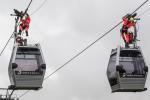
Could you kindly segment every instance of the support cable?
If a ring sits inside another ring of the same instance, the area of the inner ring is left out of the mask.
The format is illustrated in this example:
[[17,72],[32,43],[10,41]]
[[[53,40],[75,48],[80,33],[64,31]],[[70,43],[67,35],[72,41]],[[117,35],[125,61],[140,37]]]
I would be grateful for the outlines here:
[[48,0],[44,0],[39,7],[30,14],[31,16],[40,10],[44,5],[47,1]]
[[9,95],[9,99],[7,100],[11,100],[11,96],[12,96],[15,90],[12,90],[11,94]]
[[14,33],[12,33],[5,45],[0,53],[0,57],[1,56],[8,44],[13,36]]
[[150,11],[150,7],[148,8],[143,12],[140,14],[138,15],[142,17],[144,15],[149,11]]
[[146,4],[149,0],[146,0],[145,2],[141,4],[138,8],[131,13],[132,14],[133,14],[139,10],[142,6]]
[[122,21],[117,24],[112,28],[104,34],[97,39],[89,45],[84,49],[77,54],[65,63],[63,65],[56,69],[56,70],[46,77],[45,78],[44,80],[46,80],[51,76],[57,72],[57,71],[61,69],[65,66],[76,58],[88,49],[92,46],[97,42],[107,35],[108,34],[118,26],[122,23]]
[[32,2],[32,0],[31,0],[26,9],[24,13],[24,14],[27,13],[28,10]]

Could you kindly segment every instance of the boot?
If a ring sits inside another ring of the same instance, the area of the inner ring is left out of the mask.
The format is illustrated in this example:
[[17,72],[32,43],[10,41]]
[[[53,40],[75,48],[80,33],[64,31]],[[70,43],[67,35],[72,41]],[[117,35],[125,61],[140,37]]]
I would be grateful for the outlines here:
[[27,39],[24,39],[24,46],[27,46]]
[[129,48],[129,44],[127,42],[125,45],[125,48]]
[[26,36],[28,36],[28,31],[26,31]]
[[22,32],[20,29],[18,35],[21,35],[21,31]]

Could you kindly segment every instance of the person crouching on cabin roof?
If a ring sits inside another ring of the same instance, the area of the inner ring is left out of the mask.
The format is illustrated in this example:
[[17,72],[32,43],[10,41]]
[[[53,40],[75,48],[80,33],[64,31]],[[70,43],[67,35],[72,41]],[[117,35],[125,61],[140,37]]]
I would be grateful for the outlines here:
[[29,14],[27,12],[25,15],[21,17],[20,22],[21,22],[19,28],[19,35],[21,35],[22,31],[24,31],[25,29],[26,35],[27,36],[28,36],[28,32],[29,26],[31,20]]
[[27,46],[27,39],[25,38],[22,37],[24,36],[18,35],[17,34],[16,41],[17,42],[19,46]]
[[23,37],[22,39],[21,35],[17,35],[16,39],[16,43],[17,42],[19,46],[23,46]]
[[[122,18],[123,22],[123,25],[121,29],[121,34],[123,39],[125,43],[125,47],[129,47],[129,44],[136,40],[137,35],[136,28],[136,22],[134,17],[137,15],[136,13],[132,15],[130,14],[128,14]],[[129,32],[129,30],[132,26],[134,29],[134,35],[133,32]]]

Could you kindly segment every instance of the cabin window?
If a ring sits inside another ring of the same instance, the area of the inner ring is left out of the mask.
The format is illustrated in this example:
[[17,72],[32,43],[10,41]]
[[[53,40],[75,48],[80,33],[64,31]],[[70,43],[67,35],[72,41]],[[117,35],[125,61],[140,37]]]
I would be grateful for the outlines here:
[[16,71],[34,71],[38,70],[38,55],[23,54],[22,54],[17,54],[16,57],[15,62],[18,66],[18,68],[16,68]]

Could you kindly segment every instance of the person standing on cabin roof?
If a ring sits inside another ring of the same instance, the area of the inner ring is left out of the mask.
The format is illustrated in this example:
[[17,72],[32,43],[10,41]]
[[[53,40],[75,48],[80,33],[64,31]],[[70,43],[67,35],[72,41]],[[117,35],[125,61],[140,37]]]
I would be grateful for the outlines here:
[[22,31],[24,31],[25,29],[26,35],[27,36],[28,36],[28,32],[29,26],[31,19],[28,13],[23,14],[23,12],[21,12],[22,16],[21,15],[20,22],[21,22],[19,28],[19,33],[17,34],[21,35]]
[[[136,24],[135,17],[137,14],[136,13],[132,15],[130,14],[128,14],[122,18],[123,22],[123,25],[121,29],[121,34],[123,39],[125,43],[125,47],[129,47],[129,44],[134,43],[132,42],[136,41],[137,35]],[[129,30],[132,26],[134,29],[134,35],[132,31],[131,33]]]

